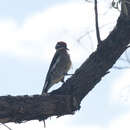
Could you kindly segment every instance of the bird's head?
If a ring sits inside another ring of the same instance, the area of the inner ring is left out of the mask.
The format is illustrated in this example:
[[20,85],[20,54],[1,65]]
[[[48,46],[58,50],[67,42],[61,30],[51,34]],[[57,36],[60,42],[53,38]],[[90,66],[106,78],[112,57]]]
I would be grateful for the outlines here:
[[62,49],[69,50],[67,47],[67,44],[65,42],[61,41],[59,43],[58,41],[55,47],[56,50]]

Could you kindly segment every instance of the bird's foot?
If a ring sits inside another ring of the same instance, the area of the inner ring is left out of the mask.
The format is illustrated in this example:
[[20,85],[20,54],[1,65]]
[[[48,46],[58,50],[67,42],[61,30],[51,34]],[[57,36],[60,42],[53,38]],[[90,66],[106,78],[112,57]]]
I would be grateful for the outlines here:
[[43,92],[42,95],[45,96],[49,96],[50,94]]
[[63,83],[65,83],[64,78],[60,81]]

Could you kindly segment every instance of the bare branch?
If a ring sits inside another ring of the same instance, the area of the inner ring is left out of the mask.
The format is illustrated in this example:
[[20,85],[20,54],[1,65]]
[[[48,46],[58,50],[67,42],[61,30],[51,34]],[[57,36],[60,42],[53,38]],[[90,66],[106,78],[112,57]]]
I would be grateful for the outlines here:
[[130,59],[128,55],[128,54],[127,50],[125,53],[126,59],[126,60],[130,65]]
[[13,130],[5,124],[3,123],[0,124],[4,126],[9,130]]
[[[80,104],[82,100],[96,85],[96,84],[100,82],[103,76],[105,76],[119,58],[125,51],[127,47],[130,42],[130,16],[122,15],[119,16],[116,27],[113,30],[105,40],[103,40],[101,45],[96,48],[98,49],[89,56],[89,57],[75,72],[59,89],[53,91],[47,95],[22,96],[1,96],[0,99],[0,123],[15,122],[16,122],[20,123],[24,121],[35,120],[44,120],[52,116],[61,116],[69,114],[74,114],[75,111],[80,109]],[[130,12],[130,6],[128,6],[128,12]],[[127,14],[130,15],[130,13]]]
[[108,73],[109,69],[114,65],[117,60],[123,53],[127,48],[127,46],[130,42],[130,19],[123,17],[119,17],[116,27],[114,29],[107,38],[103,41],[101,45],[97,47],[97,50],[91,54],[89,58],[81,65],[79,69],[77,69],[75,73],[58,89],[53,91],[48,95],[20,96],[1,96],[0,99],[0,123],[15,122],[16,122],[20,123],[24,121],[35,120],[44,120],[52,116],[61,116],[69,114],[73,114],[75,111],[80,109],[80,104],[82,100],[95,86],[102,78],[104,76]]
[[95,0],[95,17],[96,27],[96,31],[98,43],[99,45],[101,42],[100,33],[99,29],[98,20],[98,15],[97,4],[97,0]]

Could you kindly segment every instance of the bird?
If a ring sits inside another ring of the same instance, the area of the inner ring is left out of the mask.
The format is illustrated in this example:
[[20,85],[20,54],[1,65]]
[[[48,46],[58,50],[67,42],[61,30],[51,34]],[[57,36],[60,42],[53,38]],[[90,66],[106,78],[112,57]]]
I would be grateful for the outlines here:
[[48,90],[55,84],[61,81],[62,82],[64,83],[64,78],[66,74],[67,76],[67,73],[71,67],[72,64],[69,53],[68,52],[69,49],[67,47],[67,43],[62,41],[61,41],[57,42],[57,43],[55,47],[56,51],[53,58],[48,71],[45,81],[42,92],[42,95],[48,93]]

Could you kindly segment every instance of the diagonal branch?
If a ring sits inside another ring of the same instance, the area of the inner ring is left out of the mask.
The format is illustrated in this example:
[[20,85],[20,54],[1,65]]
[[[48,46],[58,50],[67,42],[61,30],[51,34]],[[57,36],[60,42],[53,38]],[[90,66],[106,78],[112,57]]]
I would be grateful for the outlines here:
[[100,46],[98,46],[96,51],[92,53],[86,61],[76,70],[75,74],[70,77],[60,88],[54,91],[52,91],[49,95],[19,96],[1,96],[0,99],[0,123],[15,122],[20,122],[32,120],[44,120],[52,116],[61,116],[69,114],[73,114],[74,112],[80,108],[80,104],[82,100],[96,85],[98,83],[101,81],[102,77],[108,74],[109,69],[113,66],[118,59],[123,53],[127,48],[127,47],[130,42],[130,7],[129,5],[127,6],[128,12],[128,16],[121,14],[119,18],[118,19],[116,27],[113,30],[109,35],[102,43]]

